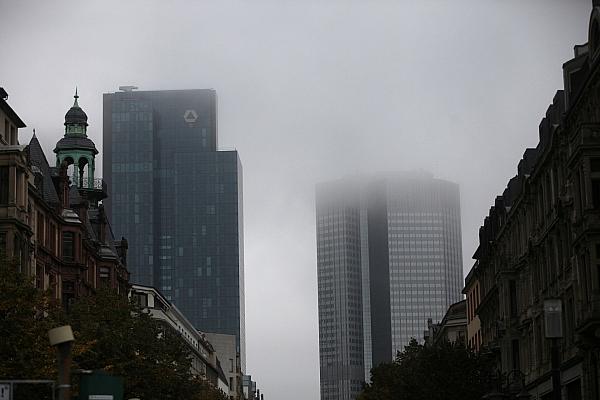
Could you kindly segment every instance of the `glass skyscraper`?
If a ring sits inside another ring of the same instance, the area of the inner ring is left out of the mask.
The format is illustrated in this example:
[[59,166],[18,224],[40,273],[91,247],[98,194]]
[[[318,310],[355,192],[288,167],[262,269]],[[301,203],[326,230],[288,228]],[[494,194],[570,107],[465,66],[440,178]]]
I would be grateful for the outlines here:
[[242,188],[242,169],[237,151],[217,151],[217,98],[214,90],[137,91],[127,86],[123,92],[104,94],[104,152],[103,172],[112,199],[104,205],[111,218],[115,235],[127,237],[129,243],[128,262],[132,282],[156,287],[185,314],[197,329],[208,332],[231,334],[237,336],[241,365],[245,369],[244,285]]
[[357,397],[363,381],[368,380],[371,366],[390,361],[413,338],[421,340],[429,319],[441,320],[448,306],[461,299],[462,279],[462,265],[459,188],[456,184],[434,178],[428,174],[420,172],[392,174],[370,179],[349,179],[321,184],[317,187],[317,249],[321,393],[321,400],[351,400]]

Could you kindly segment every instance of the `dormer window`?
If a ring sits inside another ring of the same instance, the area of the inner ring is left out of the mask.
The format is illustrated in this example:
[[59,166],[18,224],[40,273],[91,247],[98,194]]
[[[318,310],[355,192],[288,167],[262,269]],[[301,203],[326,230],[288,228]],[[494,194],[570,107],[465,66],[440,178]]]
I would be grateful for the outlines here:
[[0,205],[4,205],[8,204],[9,196],[9,168],[6,166],[2,166],[0,169]]

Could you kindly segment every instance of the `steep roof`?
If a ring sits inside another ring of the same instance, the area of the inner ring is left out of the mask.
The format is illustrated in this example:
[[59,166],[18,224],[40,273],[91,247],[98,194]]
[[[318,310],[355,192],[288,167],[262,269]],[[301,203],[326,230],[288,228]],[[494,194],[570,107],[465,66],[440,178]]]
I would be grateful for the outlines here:
[[34,134],[28,146],[30,161],[33,166],[37,167],[43,178],[41,191],[42,199],[51,204],[55,204],[60,203],[59,197],[53,182],[51,173],[51,169],[41,146],[37,138]]
[[11,120],[18,128],[22,128],[26,126],[25,124],[12,108],[8,104],[6,101],[8,95],[4,89],[0,87],[0,108]]
[[76,185],[71,185],[69,189],[69,204],[72,206],[81,204],[83,200]]

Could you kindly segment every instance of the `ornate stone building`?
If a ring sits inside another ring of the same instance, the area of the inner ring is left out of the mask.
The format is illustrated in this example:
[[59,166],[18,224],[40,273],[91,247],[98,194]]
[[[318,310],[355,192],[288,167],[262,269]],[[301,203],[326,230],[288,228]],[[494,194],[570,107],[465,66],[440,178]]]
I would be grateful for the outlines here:
[[[0,118],[4,120],[4,127],[0,139],[0,250],[10,259],[16,260],[18,266],[21,270],[34,276],[37,287],[51,290],[53,297],[68,307],[71,300],[91,292],[98,287],[108,287],[126,295],[128,287],[128,273],[126,267],[127,241],[114,239],[101,202],[108,194],[103,180],[94,178],[94,157],[98,153],[93,142],[87,136],[87,115],[78,105],[76,93],[74,104],[65,116],[65,136],[56,144],[57,161],[55,167],[50,166],[35,134],[27,146],[19,145],[17,131],[25,125],[6,101],[8,96],[4,90],[0,90]],[[72,181],[67,173],[71,167],[73,171]]]
[[9,257],[15,259],[20,268],[26,269],[30,267],[29,260],[29,248],[28,241],[32,234],[31,228],[29,224],[27,183],[29,176],[25,146],[20,145],[18,141],[18,129],[25,127],[24,123],[7,103],[8,95],[4,89],[0,87],[0,253],[4,252]]
[[427,324],[427,330],[425,330],[423,337],[426,345],[438,345],[444,342],[455,343],[460,343],[466,345],[467,329],[466,300],[462,300],[449,306],[444,316],[440,322],[434,323],[432,319],[428,319]]
[[564,64],[564,90],[558,91],[539,127],[539,142],[536,148],[527,149],[518,166],[518,173],[509,182],[502,195],[497,197],[479,232],[480,243],[473,257],[476,261],[466,280],[467,311],[470,327],[467,341],[494,356],[503,375],[505,388],[518,386],[522,382],[533,399],[550,399],[552,395],[551,340],[547,338],[544,322],[544,299],[562,299],[562,324],[563,338],[558,340],[560,360],[560,380],[563,399],[600,399],[600,1],[595,1],[589,24],[589,42],[575,47],[575,57]]

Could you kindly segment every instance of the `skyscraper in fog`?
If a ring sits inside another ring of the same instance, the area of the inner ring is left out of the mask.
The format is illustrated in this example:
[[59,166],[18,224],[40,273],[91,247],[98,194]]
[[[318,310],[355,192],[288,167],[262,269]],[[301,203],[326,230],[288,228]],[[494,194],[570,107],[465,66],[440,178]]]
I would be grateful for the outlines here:
[[462,275],[461,230],[459,188],[457,184],[437,179],[428,174],[420,172],[392,174],[370,179],[347,179],[318,185],[316,193],[318,286],[321,400],[352,400],[360,392],[363,381],[368,380],[371,366],[392,360],[398,350],[402,350],[412,337],[421,340],[427,325],[427,319],[441,320],[448,306],[461,299]]
[[217,151],[217,101],[215,90],[135,91],[133,87],[123,87],[124,91],[104,95],[104,155],[103,172],[111,194],[111,201],[105,205],[117,237],[126,236],[129,242],[128,264],[132,282],[156,287],[184,313],[198,330],[236,335],[241,365],[245,371],[244,292],[242,186],[242,170],[237,151]]

